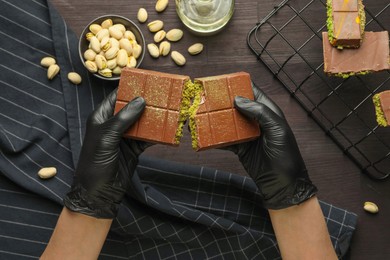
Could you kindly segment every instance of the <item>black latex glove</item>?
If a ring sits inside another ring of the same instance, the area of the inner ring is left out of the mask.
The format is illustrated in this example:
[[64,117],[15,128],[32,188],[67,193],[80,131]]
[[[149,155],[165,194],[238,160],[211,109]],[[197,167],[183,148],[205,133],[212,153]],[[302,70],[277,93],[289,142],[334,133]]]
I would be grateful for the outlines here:
[[131,178],[138,162],[138,157],[149,144],[142,142],[131,140],[123,140],[122,135],[140,116],[145,106],[145,102],[143,98],[136,98],[124,107],[120,112],[113,116],[117,92],[116,90],[111,93],[89,117],[87,121],[86,132],[73,183],[71,190],[64,199],[64,203],[67,208],[73,211],[99,218],[114,218],[117,213],[119,205],[126,191],[129,187]]
[[306,167],[301,155],[292,131],[278,106],[261,91],[255,86],[253,86],[255,97],[255,101],[240,97],[236,97],[234,101],[237,109],[245,115],[255,120],[259,123],[261,131],[260,137],[253,141],[231,146],[229,149],[234,151],[238,155],[239,159],[248,173],[256,183],[263,198],[264,206],[269,209],[279,209],[298,204],[308,199],[316,194],[317,189],[311,182],[307,172]]

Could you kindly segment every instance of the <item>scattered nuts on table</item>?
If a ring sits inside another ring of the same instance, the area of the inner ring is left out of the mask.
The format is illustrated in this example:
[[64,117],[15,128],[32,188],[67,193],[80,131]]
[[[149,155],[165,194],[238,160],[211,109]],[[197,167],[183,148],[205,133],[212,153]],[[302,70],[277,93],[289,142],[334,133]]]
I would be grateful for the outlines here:
[[167,41],[164,41],[160,43],[159,47],[159,51],[160,55],[165,56],[167,56],[169,53],[171,48],[171,44]]
[[136,66],[138,58],[142,52],[142,47],[139,45],[133,32],[129,30],[121,23],[115,23],[110,19],[106,19],[100,24],[93,24],[89,27],[90,31],[85,35],[89,35],[87,38],[89,42],[88,48],[83,55],[85,60],[84,65],[91,73],[97,73],[105,77],[112,77],[112,74],[120,75],[123,67],[130,66]]
[[166,33],[166,37],[169,41],[174,42],[179,41],[183,36],[183,31],[179,29],[172,29]]
[[189,54],[194,55],[196,55],[202,52],[203,50],[203,44],[201,43],[196,43],[192,45],[188,48],[188,50]]
[[146,9],[142,8],[140,8],[137,15],[137,18],[140,23],[142,23],[146,22],[148,17],[148,13],[147,13]]
[[379,209],[377,205],[375,203],[371,202],[368,202],[368,201],[364,203],[364,210],[368,212],[373,214],[378,213]]
[[68,75],[68,80],[72,83],[76,85],[80,84],[82,82],[82,78],[81,77],[78,73],[74,72],[69,72]]
[[56,60],[52,57],[44,57],[45,58],[42,58],[40,63],[41,65],[41,66],[49,68],[47,67],[50,67],[50,65],[56,64]]
[[155,10],[158,12],[163,12],[165,10],[168,5],[169,1],[167,0],[157,0],[155,7]]
[[157,32],[163,29],[164,23],[160,20],[155,20],[151,22],[147,25],[148,27],[150,32]]
[[57,64],[54,64],[50,65],[47,71],[47,77],[50,81],[51,80],[59,73],[60,69],[60,68]]
[[157,32],[154,36],[154,41],[157,43],[162,42],[160,41],[164,40],[165,36],[166,36],[166,32],[163,30],[161,30]]
[[158,58],[159,56],[159,49],[156,44],[152,43],[151,43],[147,45],[148,50],[150,55],[154,58]]
[[54,177],[57,173],[57,169],[54,167],[47,167],[40,169],[38,172],[38,176],[42,179],[48,179]]
[[185,57],[180,53],[177,51],[172,51],[171,53],[171,57],[175,63],[179,66],[181,66],[185,65],[186,61]]

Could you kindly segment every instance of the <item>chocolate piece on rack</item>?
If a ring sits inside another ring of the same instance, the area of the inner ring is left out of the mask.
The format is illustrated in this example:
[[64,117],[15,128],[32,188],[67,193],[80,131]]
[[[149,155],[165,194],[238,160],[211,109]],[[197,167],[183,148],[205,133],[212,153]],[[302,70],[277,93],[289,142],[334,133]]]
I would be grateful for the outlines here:
[[359,75],[390,69],[389,58],[389,36],[387,31],[380,32],[365,32],[365,39],[359,49],[348,49],[338,50],[329,43],[327,31],[322,33],[323,39],[324,72],[331,75],[343,77],[345,78],[354,75]]
[[181,105],[184,83],[189,80],[188,76],[178,75],[138,69],[126,68],[122,70],[118,91],[117,100],[115,108],[115,114],[135,97],[142,96],[146,102],[146,106],[142,115],[138,121],[125,133],[125,136],[135,139],[152,142],[177,146],[181,138],[184,121],[180,116]]
[[340,48],[358,48],[361,44],[363,39],[365,24],[365,15],[364,6],[361,0],[327,0],[327,25],[329,40],[332,46]]
[[234,107],[234,97],[238,95],[252,99],[254,98],[252,88],[250,74],[243,72],[229,74],[195,79],[195,84],[200,84],[202,87],[202,91],[198,93],[194,100],[194,106],[199,105],[195,111],[190,112],[190,127],[193,140],[193,148],[198,151],[207,149],[220,147],[251,140],[258,138],[260,134],[259,125],[253,120],[247,118],[238,112]]
[[388,90],[375,94],[373,97],[373,102],[375,107],[376,117],[376,118],[378,125],[383,126],[385,127],[390,125],[390,90]]

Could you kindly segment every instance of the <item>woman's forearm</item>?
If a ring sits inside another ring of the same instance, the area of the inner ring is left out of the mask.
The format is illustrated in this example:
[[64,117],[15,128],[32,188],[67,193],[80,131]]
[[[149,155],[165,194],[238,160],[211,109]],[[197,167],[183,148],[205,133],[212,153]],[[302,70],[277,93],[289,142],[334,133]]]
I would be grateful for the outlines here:
[[337,259],[337,256],[332,245],[329,234],[319,202],[317,198],[314,197],[298,205],[279,210],[269,210],[270,215],[273,227],[275,232],[283,260],[297,259],[301,260],[308,259]]
[[51,238],[44,252],[41,257],[41,259],[97,259],[103,245],[112,223],[112,219],[99,219],[78,213],[73,212],[64,207],[61,213]]

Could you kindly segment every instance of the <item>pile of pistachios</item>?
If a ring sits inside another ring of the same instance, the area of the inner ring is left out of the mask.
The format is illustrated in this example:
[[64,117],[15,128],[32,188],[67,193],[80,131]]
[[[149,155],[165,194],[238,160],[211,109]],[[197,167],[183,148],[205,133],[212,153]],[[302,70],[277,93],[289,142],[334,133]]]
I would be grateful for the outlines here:
[[115,75],[121,75],[121,70],[125,67],[136,67],[138,59],[142,51],[142,47],[138,42],[133,32],[127,29],[123,24],[119,23],[113,24],[112,19],[106,19],[100,24],[94,23],[89,26],[89,31],[85,36],[89,43],[89,48],[82,54],[85,60],[84,65],[91,73],[96,73],[109,78]]
[[[186,59],[183,54],[177,51],[171,51],[171,42],[178,42],[182,38],[184,34],[182,30],[178,29],[172,29],[166,32],[164,29],[164,22],[160,20],[155,20],[148,23],[147,26],[150,32],[154,33],[154,42],[147,44],[147,48],[150,56],[157,59],[161,56],[167,56],[170,52],[172,60],[179,66],[183,66],[186,63]],[[197,55],[203,51],[203,43],[196,43],[188,47],[188,53],[191,55]],[[157,0],[155,7],[155,10],[159,13],[163,12],[167,7],[169,3],[169,0]],[[137,18],[140,23],[145,23],[148,19],[148,11],[144,8],[140,8],[137,15]]]

